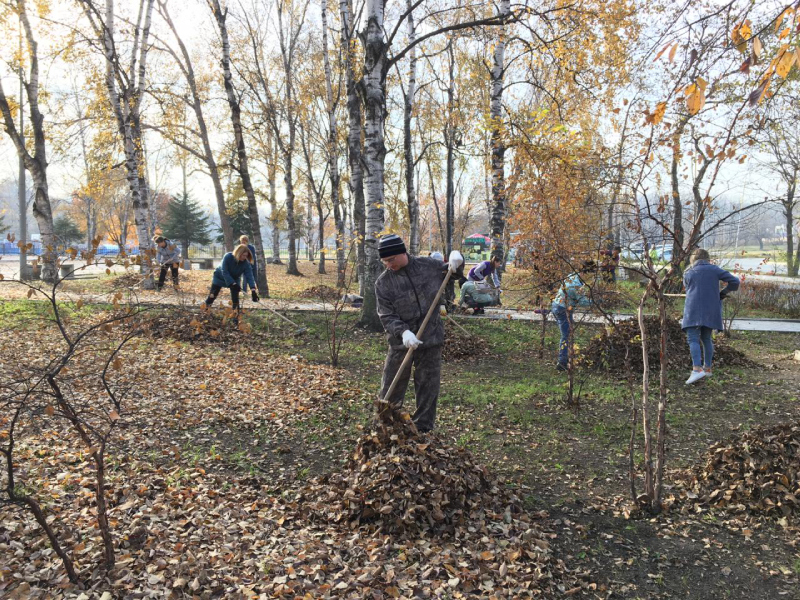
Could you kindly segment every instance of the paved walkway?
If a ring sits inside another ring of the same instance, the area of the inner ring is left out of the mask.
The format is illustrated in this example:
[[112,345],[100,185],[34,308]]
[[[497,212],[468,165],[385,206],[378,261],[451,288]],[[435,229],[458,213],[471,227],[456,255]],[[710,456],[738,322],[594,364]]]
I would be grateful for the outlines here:
[[[749,318],[740,318],[733,321],[731,328],[735,330],[746,331],[769,331],[779,333],[800,333],[800,320],[785,319]],[[456,318],[471,319],[541,321],[543,316],[532,311],[507,309],[486,308],[483,316],[456,315]],[[575,320],[584,323],[602,324],[606,322],[604,318],[590,313],[582,313],[576,312]],[[617,322],[635,318],[635,315],[625,314],[614,314],[613,319]]]

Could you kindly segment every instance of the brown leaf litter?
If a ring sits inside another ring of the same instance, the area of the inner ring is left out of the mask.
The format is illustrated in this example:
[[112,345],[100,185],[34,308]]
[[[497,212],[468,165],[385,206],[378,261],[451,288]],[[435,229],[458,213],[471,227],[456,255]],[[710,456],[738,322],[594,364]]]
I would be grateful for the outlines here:
[[[520,499],[476,461],[469,451],[452,448],[432,434],[419,435],[407,415],[394,417],[375,424],[372,430],[361,437],[346,468],[310,482],[275,508],[279,516],[267,556],[275,567],[272,587],[266,588],[275,595],[295,597],[327,591],[334,597],[415,598],[485,597],[492,598],[549,597],[575,588],[576,580],[552,553],[551,542],[555,535],[546,530],[540,513],[532,516],[523,511]],[[331,576],[341,565],[346,565],[345,574]]]
[[735,437],[726,443],[720,442],[711,446],[707,452],[704,464],[687,473],[683,486],[683,496],[690,504],[723,509],[737,513],[783,519],[796,518],[800,513],[800,421],[768,427],[759,427]]
[[487,357],[489,353],[489,347],[487,341],[475,335],[467,336],[460,332],[449,327],[445,327],[445,338],[442,353],[442,359],[446,361],[469,359],[478,359]]
[[[607,328],[595,337],[583,348],[579,350],[581,359],[592,368],[613,372],[621,372],[625,367],[625,355],[628,351],[631,368],[640,371],[643,365],[639,324],[637,319],[629,319],[616,324],[614,328]],[[679,367],[691,368],[691,359],[685,335],[678,320],[667,319],[667,355],[670,367],[674,368]],[[715,341],[714,363],[719,366],[756,366],[755,362],[741,352],[724,343],[718,337]],[[644,321],[648,339],[648,356],[651,368],[658,368],[660,352],[660,328],[659,319],[654,316],[647,316]]]

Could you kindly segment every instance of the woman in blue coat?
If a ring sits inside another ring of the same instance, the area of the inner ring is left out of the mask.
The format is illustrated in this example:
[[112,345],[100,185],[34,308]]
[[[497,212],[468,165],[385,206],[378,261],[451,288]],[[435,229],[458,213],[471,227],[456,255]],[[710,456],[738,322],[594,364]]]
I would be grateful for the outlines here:
[[[729,293],[738,289],[740,283],[739,279],[726,270],[710,263],[708,250],[698,249],[692,254],[691,267],[684,273],[684,286],[686,290],[686,297],[682,327],[686,332],[694,369],[685,384],[692,384],[705,377],[710,377],[714,350],[712,338],[712,330],[723,331],[722,312],[722,300]],[[727,283],[725,288],[720,291],[720,281]]]
[[234,309],[239,309],[239,295],[241,288],[239,281],[243,276],[246,282],[252,288],[252,298],[254,302],[259,302],[251,265],[249,261],[250,251],[246,245],[238,245],[232,253],[225,253],[221,263],[214,272],[210,291],[205,303],[208,308],[213,304],[222,288],[229,288],[231,293],[232,305]]

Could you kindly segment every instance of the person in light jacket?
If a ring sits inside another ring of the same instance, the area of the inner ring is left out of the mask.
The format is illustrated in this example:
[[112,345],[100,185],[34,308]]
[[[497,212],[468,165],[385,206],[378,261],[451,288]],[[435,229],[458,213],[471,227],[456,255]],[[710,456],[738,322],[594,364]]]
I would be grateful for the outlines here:
[[159,292],[163,288],[168,268],[171,272],[173,287],[178,288],[178,271],[181,259],[180,249],[164,237],[159,235],[153,239],[157,247],[156,255],[156,259],[160,267],[159,279],[156,288]]
[[555,369],[567,372],[569,364],[569,351],[572,344],[572,331],[574,327],[573,310],[578,307],[587,307],[591,305],[591,300],[586,294],[585,283],[580,275],[593,272],[596,268],[595,264],[591,261],[586,261],[579,272],[572,273],[564,280],[552,302],[551,311],[559,326],[561,337],[559,345],[558,361]]
[[242,276],[251,288],[252,299],[255,303],[259,301],[249,257],[250,252],[246,245],[237,245],[234,251],[225,254],[220,265],[214,271],[211,288],[205,303],[207,307],[211,306],[219,294],[222,288],[230,288],[233,309],[239,309],[239,295],[241,291],[239,281]]
[[[710,256],[707,250],[697,248],[692,255],[690,268],[686,270],[683,280],[686,293],[682,329],[686,332],[693,365],[693,370],[685,384],[692,384],[706,377],[710,377],[714,350],[712,338],[712,330],[723,331],[722,310],[722,301],[729,293],[738,290],[740,283],[739,279],[726,270],[710,263]],[[720,292],[721,281],[727,284]]]

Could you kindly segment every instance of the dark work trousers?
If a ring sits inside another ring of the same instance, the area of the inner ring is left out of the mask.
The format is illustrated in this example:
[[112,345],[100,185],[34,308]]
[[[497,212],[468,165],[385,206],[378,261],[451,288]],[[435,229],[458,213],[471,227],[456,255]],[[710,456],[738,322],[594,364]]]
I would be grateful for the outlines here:
[[158,283],[159,290],[164,284],[166,278],[167,270],[171,270],[171,274],[173,285],[178,286],[178,265],[176,264],[161,265]]
[[[209,295],[206,300],[205,304],[210,307],[216,299],[221,291],[222,287],[216,284],[212,284],[210,290]],[[240,289],[238,288],[231,289],[231,294],[232,306],[235,310],[239,308],[239,293]]]
[[[427,348],[423,344],[412,355],[411,366],[406,367],[391,398],[384,398],[398,408],[402,407],[403,401],[413,366],[414,372],[414,386],[416,402],[416,409],[412,418],[417,427],[421,431],[429,431],[433,429],[436,415],[437,402],[440,388],[442,346]],[[387,355],[383,373],[381,395],[382,399],[388,390],[407,352],[406,348],[390,348]]]

